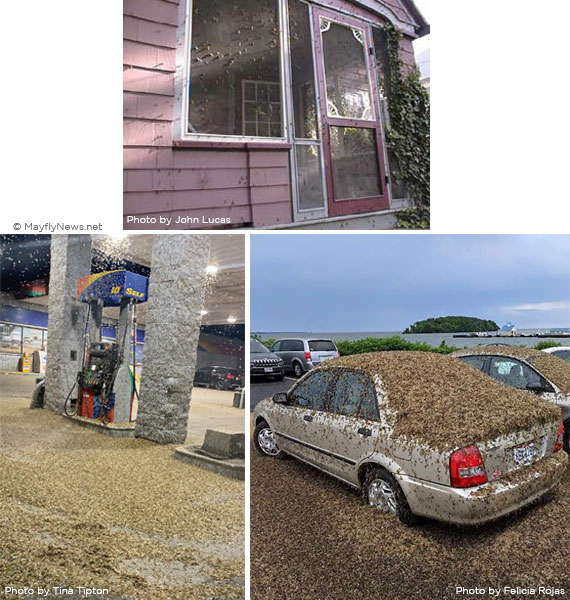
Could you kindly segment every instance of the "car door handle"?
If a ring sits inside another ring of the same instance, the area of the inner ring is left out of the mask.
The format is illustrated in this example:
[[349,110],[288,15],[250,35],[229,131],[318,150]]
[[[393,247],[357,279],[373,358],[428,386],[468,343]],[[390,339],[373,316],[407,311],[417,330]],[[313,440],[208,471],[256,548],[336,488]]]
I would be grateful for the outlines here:
[[364,437],[368,437],[372,435],[372,431],[370,429],[364,428],[359,428],[357,431],[358,434]]
[[304,420],[308,422],[312,422],[313,421],[313,417],[309,415],[305,415],[303,418]]

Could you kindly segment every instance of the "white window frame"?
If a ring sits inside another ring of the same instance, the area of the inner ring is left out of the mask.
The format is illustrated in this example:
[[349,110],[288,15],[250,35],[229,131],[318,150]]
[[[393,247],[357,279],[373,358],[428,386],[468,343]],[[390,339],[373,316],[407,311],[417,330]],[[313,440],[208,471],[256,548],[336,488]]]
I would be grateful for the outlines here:
[[287,45],[286,37],[287,33],[284,23],[284,0],[271,0],[277,2],[278,14],[279,38],[279,69],[281,92],[280,98],[281,104],[282,137],[265,137],[238,135],[228,135],[193,133],[188,131],[189,98],[188,89],[190,80],[191,62],[191,48],[192,16],[193,0],[183,0],[179,8],[182,26],[178,28],[177,45],[177,63],[175,81],[175,112],[173,137],[177,141],[191,141],[265,144],[290,143],[290,137],[289,120],[287,110],[286,96],[289,84],[285,67],[285,49]]
[[[253,84],[256,89],[256,97],[257,95],[257,90],[258,86],[280,86],[280,82],[257,80],[241,79],[242,95],[242,135],[245,135],[246,123],[254,123],[251,121],[246,121],[246,104],[253,102],[245,99],[245,89],[248,84]],[[281,122],[281,126],[283,126],[283,109],[280,103]],[[256,127],[256,131],[259,124],[258,119],[255,121]],[[270,124],[277,124],[277,121],[273,122],[267,122]],[[262,136],[254,136],[258,138]],[[275,101],[273,104],[277,104]]]

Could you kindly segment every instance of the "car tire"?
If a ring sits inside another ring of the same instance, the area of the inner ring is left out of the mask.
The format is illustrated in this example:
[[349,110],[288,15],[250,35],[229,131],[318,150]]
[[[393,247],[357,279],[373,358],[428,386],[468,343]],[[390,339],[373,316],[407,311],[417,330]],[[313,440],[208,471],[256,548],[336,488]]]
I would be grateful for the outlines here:
[[[273,435],[273,433],[265,421],[261,421],[256,427],[254,433],[254,444],[259,453],[264,457],[268,457],[282,459],[286,456],[284,452],[279,449]],[[270,438],[273,438],[273,443],[274,447],[272,450],[271,447]]]
[[372,467],[367,470],[362,489],[364,499],[366,503],[381,509],[385,512],[393,514],[398,517],[401,522],[408,526],[415,525],[419,520],[417,516],[413,514],[402,490],[395,477],[382,467]]
[[563,448],[566,453],[570,454],[570,419],[569,419],[564,422],[563,444]]
[[299,362],[295,361],[293,364],[293,371],[296,378],[300,378],[303,374],[304,372],[302,366]]
[[220,391],[223,390],[224,390],[225,386],[223,381],[221,380],[216,380],[215,384],[214,385],[215,389]]

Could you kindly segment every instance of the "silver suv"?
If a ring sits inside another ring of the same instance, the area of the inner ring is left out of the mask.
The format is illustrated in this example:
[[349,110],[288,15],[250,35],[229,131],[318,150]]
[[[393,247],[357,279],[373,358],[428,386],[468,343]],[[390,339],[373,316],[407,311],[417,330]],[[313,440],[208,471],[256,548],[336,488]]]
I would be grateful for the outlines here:
[[271,351],[279,356],[284,362],[284,367],[287,372],[293,372],[297,378],[301,377],[304,373],[319,365],[326,360],[339,357],[339,353],[335,344],[332,340],[313,338],[283,338],[275,341],[271,349]]

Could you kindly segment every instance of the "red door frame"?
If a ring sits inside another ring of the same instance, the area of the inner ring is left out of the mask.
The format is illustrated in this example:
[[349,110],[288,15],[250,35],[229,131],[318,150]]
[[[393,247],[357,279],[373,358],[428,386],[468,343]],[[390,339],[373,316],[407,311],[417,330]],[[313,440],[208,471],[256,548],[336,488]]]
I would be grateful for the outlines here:
[[[323,149],[325,161],[325,174],[327,189],[329,216],[340,216],[380,210],[389,208],[389,201],[384,156],[384,143],[383,139],[379,96],[377,85],[371,27],[367,22],[316,6],[310,5],[313,12],[313,38],[321,116]],[[365,57],[367,58],[373,106],[375,113],[375,121],[369,121],[332,117],[328,117],[327,102],[327,96],[320,22],[321,17],[340,24],[360,29],[364,32],[366,43]],[[357,127],[375,130],[375,136],[380,177],[380,186],[383,192],[380,196],[349,199],[335,200],[334,187],[332,172],[332,154],[330,140],[329,126]]]

